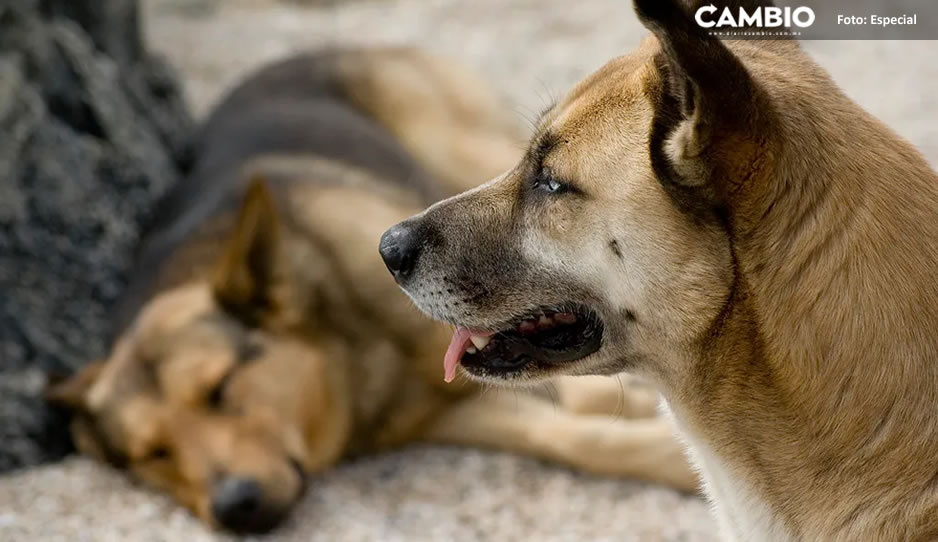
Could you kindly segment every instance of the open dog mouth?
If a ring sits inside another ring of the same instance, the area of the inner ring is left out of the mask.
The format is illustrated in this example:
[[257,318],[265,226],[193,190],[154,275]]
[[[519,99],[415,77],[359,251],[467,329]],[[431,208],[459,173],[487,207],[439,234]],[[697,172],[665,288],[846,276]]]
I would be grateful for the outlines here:
[[457,366],[461,364],[468,372],[478,376],[506,377],[532,366],[540,368],[572,362],[582,359],[597,351],[602,344],[603,326],[598,316],[589,308],[579,305],[560,309],[544,308],[533,311],[524,317],[504,326],[498,331],[478,331],[457,326],[444,359],[445,382],[451,382],[455,377]]

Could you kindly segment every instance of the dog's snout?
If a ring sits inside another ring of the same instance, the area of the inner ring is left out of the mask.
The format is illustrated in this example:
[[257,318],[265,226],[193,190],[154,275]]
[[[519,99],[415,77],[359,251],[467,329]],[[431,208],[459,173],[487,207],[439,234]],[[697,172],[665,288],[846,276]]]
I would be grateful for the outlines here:
[[284,512],[267,503],[261,485],[253,479],[236,477],[226,477],[216,484],[212,497],[212,513],[220,525],[237,533],[262,533],[267,532],[274,528],[284,518]]
[[399,282],[409,276],[416,265],[423,242],[418,228],[406,221],[394,226],[384,233],[379,244],[379,251],[388,269]]

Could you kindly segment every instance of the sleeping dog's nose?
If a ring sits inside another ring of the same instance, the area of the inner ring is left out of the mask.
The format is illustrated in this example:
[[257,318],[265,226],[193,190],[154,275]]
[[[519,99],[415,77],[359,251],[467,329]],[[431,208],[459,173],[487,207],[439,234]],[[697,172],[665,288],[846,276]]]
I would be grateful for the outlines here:
[[388,269],[399,283],[410,275],[416,264],[422,245],[421,235],[416,227],[406,221],[393,226],[382,235],[379,245],[379,251]]
[[220,525],[237,533],[264,533],[269,531],[283,520],[286,511],[281,510],[267,502],[263,491],[259,483],[252,479],[228,476],[217,483],[213,491],[211,504],[213,515]]

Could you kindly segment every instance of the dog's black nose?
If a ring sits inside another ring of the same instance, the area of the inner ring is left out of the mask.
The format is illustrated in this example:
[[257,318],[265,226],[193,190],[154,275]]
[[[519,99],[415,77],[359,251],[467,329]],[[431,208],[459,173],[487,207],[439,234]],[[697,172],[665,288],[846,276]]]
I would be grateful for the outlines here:
[[235,477],[226,477],[216,484],[212,497],[212,514],[221,526],[237,533],[265,533],[274,528],[284,518],[284,512],[266,504],[263,491],[259,483],[251,479]]
[[416,264],[422,244],[420,237],[416,228],[405,221],[392,227],[383,234],[379,244],[379,251],[387,267],[399,282],[410,275]]

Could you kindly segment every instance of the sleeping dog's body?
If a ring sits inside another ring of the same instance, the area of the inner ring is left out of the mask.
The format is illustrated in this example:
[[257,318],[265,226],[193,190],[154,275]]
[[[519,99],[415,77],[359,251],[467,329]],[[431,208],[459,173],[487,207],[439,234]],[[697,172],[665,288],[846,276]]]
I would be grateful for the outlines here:
[[635,385],[620,395],[617,381],[558,382],[564,410],[536,397],[476,393],[476,385],[443,386],[439,365],[452,331],[417,313],[385,272],[374,247],[384,229],[442,196],[458,192],[507,167],[516,157],[517,139],[508,115],[474,78],[448,63],[408,49],[337,51],[295,58],[262,70],[232,92],[204,123],[194,172],[163,201],[141,249],[138,268],[117,313],[119,332],[111,356],[51,391],[52,397],[76,409],[73,432],[80,451],[125,468],[148,484],[168,492],[208,522],[239,531],[263,531],[277,523],[301,494],[303,473],[316,473],[348,455],[377,452],[417,440],[488,446],[538,456],[597,473],[640,477],[691,490],[696,482],[664,420],[654,418],[655,392]]
[[[638,15],[654,35],[631,54],[614,60],[582,82],[542,118],[527,154],[512,170],[481,187],[439,203],[386,232],[380,247],[387,264],[415,303],[430,315],[460,327],[464,336],[490,338],[487,348],[475,353],[453,344],[465,373],[490,382],[532,382],[549,376],[629,370],[658,383],[700,469],[727,540],[935,540],[938,530],[938,176],[915,149],[848,99],[794,41],[721,41],[694,24],[693,12],[677,0],[636,0]],[[535,314],[556,309],[575,312],[578,323],[527,336],[521,330]],[[750,13],[767,2],[736,0]]]

